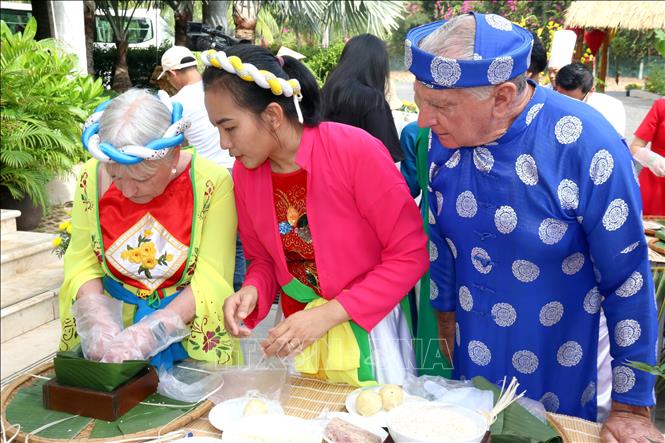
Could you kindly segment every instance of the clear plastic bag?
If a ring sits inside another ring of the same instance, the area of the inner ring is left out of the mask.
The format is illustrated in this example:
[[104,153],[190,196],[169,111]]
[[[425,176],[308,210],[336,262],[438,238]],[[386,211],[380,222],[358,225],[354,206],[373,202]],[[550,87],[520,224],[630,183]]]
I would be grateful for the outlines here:
[[283,404],[288,400],[289,388],[288,380],[289,372],[289,366],[276,359],[272,359],[264,362],[260,365],[256,367],[234,367],[225,369],[221,372],[224,379],[224,386],[209,398],[213,403],[218,404],[224,401],[248,395],[250,391],[253,395],[277,401]]
[[494,401],[492,392],[478,389],[474,387],[471,381],[448,380],[442,377],[428,375],[417,377],[411,374],[407,374],[405,378],[403,388],[408,394],[419,396],[428,400],[444,403],[453,404],[457,404],[472,409],[480,411],[490,411],[493,407]]
[[168,370],[160,369],[158,374],[159,378],[159,383],[157,391],[160,394],[173,399],[186,402],[196,403],[207,398],[220,390],[224,383],[223,372],[220,365],[187,360],[175,366]]

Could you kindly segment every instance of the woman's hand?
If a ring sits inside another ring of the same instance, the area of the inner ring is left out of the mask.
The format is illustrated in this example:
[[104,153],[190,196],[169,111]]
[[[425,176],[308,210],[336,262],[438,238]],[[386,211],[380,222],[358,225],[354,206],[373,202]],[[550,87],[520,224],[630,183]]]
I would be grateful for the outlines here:
[[251,333],[250,329],[240,324],[255,308],[258,298],[258,292],[255,286],[248,285],[243,287],[237,292],[228,297],[225,301],[223,306],[224,316],[224,324],[226,331],[235,337],[248,337]]
[[81,343],[82,350],[85,357],[90,360],[100,361],[114,339],[122,330],[122,302],[118,300],[104,295],[99,287],[99,293],[80,293],[72,307],[72,313],[76,322],[76,327]]
[[350,319],[349,315],[339,302],[333,299],[325,304],[315,308],[294,313],[270,330],[267,338],[261,344],[264,354],[269,357],[274,356],[281,357],[294,356],[319,339],[329,330],[341,323]]

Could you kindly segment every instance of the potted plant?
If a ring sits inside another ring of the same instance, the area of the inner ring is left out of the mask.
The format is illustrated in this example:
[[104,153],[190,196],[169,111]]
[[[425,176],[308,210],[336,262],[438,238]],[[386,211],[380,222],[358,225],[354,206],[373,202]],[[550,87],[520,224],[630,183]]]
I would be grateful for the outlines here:
[[625,86],[626,94],[627,97],[630,96],[630,91],[636,89],[641,89],[641,85],[640,85],[636,83],[630,83]]
[[47,210],[46,185],[53,177],[65,175],[85,155],[80,143],[82,124],[93,109],[104,100],[104,89],[100,80],[78,73],[75,55],[66,53],[55,39],[35,40],[36,21],[31,17],[23,32],[13,34],[5,22],[0,22],[0,34],[2,45],[0,60],[0,82],[3,86],[0,101],[0,205],[4,208],[14,208],[22,211],[22,216],[17,221],[18,228],[22,230],[34,229],[41,219],[42,211]]

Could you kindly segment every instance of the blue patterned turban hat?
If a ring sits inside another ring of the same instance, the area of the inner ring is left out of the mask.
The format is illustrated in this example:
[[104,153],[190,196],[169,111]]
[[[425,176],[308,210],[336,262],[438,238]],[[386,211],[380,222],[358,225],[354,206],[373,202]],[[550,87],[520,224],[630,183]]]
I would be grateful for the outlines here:
[[476,24],[473,60],[460,60],[433,55],[419,48],[422,40],[445,24],[445,20],[435,22],[415,27],[408,32],[405,43],[405,66],[415,75],[416,79],[426,86],[434,89],[467,88],[500,84],[525,72],[529,66],[533,39],[532,34],[501,16],[493,14],[483,14],[472,12]]

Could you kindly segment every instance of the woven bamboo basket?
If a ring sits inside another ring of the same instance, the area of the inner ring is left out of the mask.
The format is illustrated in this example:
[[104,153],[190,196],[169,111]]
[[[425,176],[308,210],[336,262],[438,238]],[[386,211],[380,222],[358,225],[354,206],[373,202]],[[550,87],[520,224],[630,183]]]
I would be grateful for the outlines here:
[[[209,412],[213,405],[213,403],[207,400],[185,414],[160,427],[148,429],[140,432],[107,438],[88,438],[93,427],[93,422],[83,429],[73,440],[77,441],[106,442],[116,441],[126,439],[156,436],[160,436],[187,426]],[[0,397],[1,419],[8,439],[13,437],[16,431],[12,424],[7,421],[5,413],[7,406],[21,388],[33,384],[36,379],[31,375],[45,375],[53,372],[53,363],[49,362],[38,367],[29,373],[19,377],[4,388]],[[49,443],[71,441],[68,439],[58,439],[46,438],[20,431],[14,441],[25,442],[27,437],[29,437],[29,442],[40,443]]]

